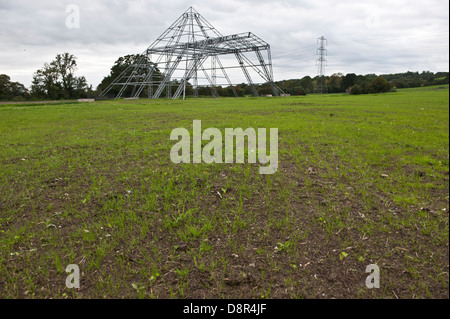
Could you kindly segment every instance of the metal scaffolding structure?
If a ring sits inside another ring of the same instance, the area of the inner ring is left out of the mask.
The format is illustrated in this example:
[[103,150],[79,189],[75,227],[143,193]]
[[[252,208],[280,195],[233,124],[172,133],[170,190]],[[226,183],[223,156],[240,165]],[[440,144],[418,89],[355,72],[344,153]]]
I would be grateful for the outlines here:
[[[245,83],[249,85],[254,96],[259,96],[254,78],[259,78],[260,84],[268,84],[274,96],[278,96],[284,92],[274,83],[270,49],[270,45],[251,32],[223,36],[205,19],[196,11],[191,6],[162,34],[100,94],[98,98],[112,98],[117,99],[123,97],[135,98],[144,97],[155,99],[163,96],[174,99],[185,98],[187,85],[191,87],[193,96],[198,96],[199,87],[209,87],[212,96],[218,96],[218,86],[225,86],[230,88],[234,96],[238,96],[235,87],[237,83]],[[240,82],[232,81],[236,75],[242,80]]]

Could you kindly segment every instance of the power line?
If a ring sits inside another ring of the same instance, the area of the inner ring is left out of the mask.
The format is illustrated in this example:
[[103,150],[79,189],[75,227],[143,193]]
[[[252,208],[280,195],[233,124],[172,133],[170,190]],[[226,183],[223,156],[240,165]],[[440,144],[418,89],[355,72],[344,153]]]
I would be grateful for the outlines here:
[[[359,43],[358,44],[364,43],[377,42],[398,41],[403,39],[420,38],[424,37],[429,38],[435,36],[447,35],[450,33],[447,31],[441,32],[426,34],[418,35],[402,36],[396,37],[374,38],[370,39],[370,38],[362,40],[349,40],[338,42],[328,42],[327,45],[336,46]],[[291,55],[291,53],[303,53],[310,52],[310,49],[317,45],[308,45],[293,49],[287,50],[279,50],[282,52],[277,52],[277,56],[278,58]],[[427,47],[423,49],[428,49]],[[277,51],[277,49],[274,50]]]

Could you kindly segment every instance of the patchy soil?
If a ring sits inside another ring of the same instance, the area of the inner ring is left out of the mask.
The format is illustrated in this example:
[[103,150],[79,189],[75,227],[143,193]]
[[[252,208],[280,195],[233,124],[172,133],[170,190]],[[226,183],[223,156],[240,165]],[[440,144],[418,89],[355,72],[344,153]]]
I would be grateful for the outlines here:
[[[0,210],[0,296],[7,298],[294,298],[326,299],[333,298],[448,298],[449,269],[448,229],[449,187],[448,154],[440,150],[446,139],[422,152],[420,157],[406,149],[393,155],[370,157],[381,135],[374,125],[360,126],[367,134],[357,138],[343,131],[358,116],[333,104],[332,111],[312,100],[308,102],[293,99],[273,112],[273,121],[298,121],[299,129],[294,125],[280,133],[278,172],[273,175],[258,175],[259,164],[175,165],[167,158],[171,143],[164,129],[176,126],[183,116],[156,110],[159,120],[151,116],[148,106],[129,103],[137,114],[126,117],[115,107],[102,109],[110,121],[107,126],[98,114],[91,115],[94,106],[83,110],[88,113],[52,132],[46,126],[30,141],[6,140],[4,153],[0,158],[2,164]],[[65,284],[68,273],[64,270],[71,263],[80,267],[80,289],[67,289]],[[366,285],[366,266],[376,264],[380,270],[380,288],[369,289]],[[303,119],[307,112],[293,112],[293,105],[317,107],[309,119]],[[230,113],[226,110],[209,116],[228,119]],[[400,146],[392,142],[392,154]],[[336,135],[332,125],[343,132]],[[315,120],[312,129],[304,126]],[[389,128],[396,134],[399,128]],[[250,111],[258,115],[258,108]]]

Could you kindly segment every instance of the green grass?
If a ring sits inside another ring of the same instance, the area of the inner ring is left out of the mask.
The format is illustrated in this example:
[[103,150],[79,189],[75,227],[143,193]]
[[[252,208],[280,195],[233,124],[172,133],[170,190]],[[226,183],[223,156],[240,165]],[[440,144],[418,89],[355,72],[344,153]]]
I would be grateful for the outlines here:
[[[352,96],[331,94],[283,98],[233,98],[174,100],[105,101],[92,103],[24,104],[0,105],[0,297],[6,298],[396,298],[448,298],[449,91],[447,86],[413,90],[408,89],[386,94]],[[202,130],[209,128],[279,128],[279,167],[275,175],[259,175],[259,164],[172,164],[169,155],[174,142],[169,139],[172,128],[184,127],[191,131],[194,119],[202,120]],[[381,288],[372,290],[365,288],[366,266],[375,262],[381,270]],[[67,264],[78,264],[81,272],[80,289],[65,288]]]

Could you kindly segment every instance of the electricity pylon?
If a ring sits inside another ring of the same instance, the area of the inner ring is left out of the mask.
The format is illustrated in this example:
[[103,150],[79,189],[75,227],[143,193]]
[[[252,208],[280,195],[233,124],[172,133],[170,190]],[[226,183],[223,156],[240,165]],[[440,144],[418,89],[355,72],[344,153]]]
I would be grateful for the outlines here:
[[317,39],[317,43],[320,44],[318,48],[316,54],[320,57],[316,60],[316,64],[318,67],[318,82],[316,90],[320,93],[325,93],[327,90],[326,86],[324,82],[325,70],[325,66],[327,65],[327,61],[325,57],[327,56],[327,49],[326,51],[325,46],[327,43],[327,39],[323,36],[321,36],[321,37]]

